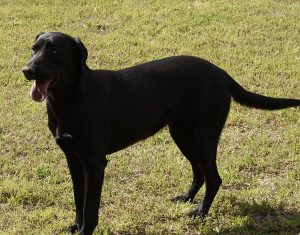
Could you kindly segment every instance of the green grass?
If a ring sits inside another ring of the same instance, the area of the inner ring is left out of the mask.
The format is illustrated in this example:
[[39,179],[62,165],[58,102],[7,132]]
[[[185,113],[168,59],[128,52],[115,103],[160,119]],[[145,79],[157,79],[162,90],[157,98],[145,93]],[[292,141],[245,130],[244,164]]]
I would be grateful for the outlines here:
[[[92,68],[117,69],[158,58],[174,55],[188,54],[205,58],[222,67],[247,89],[267,95],[300,98],[300,92],[300,5],[298,0],[211,1],[137,0],[110,1],[86,0],[74,1],[0,0],[0,44],[1,48],[0,65],[0,234],[60,234],[74,220],[74,206],[70,178],[63,154],[56,146],[47,128],[45,105],[32,102],[28,97],[31,84],[25,81],[20,70],[28,60],[35,35],[41,31],[61,31],[81,38],[89,51],[88,65]],[[182,216],[197,206],[192,204],[173,204],[169,199],[186,190],[191,181],[191,168],[172,141],[167,131],[163,130],[155,136],[108,157],[110,161],[106,172],[99,223],[94,234],[300,234],[300,114],[298,109],[269,112],[245,108],[234,103],[220,142],[218,157],[218,164],[223,184],[212,206],[205,224]],[[199,201],[205,191],[201,190],[195,200]]]

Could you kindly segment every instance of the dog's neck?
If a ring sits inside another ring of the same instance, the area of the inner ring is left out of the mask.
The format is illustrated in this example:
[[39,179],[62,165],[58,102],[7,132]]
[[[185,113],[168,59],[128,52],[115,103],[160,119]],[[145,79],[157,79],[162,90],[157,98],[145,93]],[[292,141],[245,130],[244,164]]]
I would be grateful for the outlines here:
[[58,81],[56,85],[49,90],[47,100],[47,106],[49,106],[52,113],[58,123],[63,123],[64,126],[67,125],[70,120],[74,119],[74,104],[78,99],[80,95],[81,88],[80,87],[80,80],[83,79],[78,76],[63,78],[65,80]]
[[51,87],[50,88],[48,92],[48,101],[51,103],[55,104],[55,106],[66,106],[70,105],[70,103],[74,101],[75,97],[78,95],[80,84],[83,79],[83,78],[78,71],[77,73],[73,72],[75,73],[66,73]]

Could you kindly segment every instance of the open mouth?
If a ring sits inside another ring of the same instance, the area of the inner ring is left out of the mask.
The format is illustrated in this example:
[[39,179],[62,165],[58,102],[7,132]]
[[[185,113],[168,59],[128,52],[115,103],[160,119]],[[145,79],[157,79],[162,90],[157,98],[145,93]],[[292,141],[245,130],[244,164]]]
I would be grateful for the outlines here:
[[39,80],[36,80],[32,85],[30,93],[30,97],[35,101],[37,102],[41,102],[47,98],[48,94],[48,90],[50,83],[54,82],[58,79],[54,78],[52,79],[43,81]]

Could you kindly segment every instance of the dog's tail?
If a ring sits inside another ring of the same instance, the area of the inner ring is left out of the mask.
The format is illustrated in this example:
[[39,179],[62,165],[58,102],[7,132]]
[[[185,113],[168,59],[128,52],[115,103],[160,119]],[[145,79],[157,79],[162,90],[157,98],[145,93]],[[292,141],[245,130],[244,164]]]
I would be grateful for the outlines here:
[[269,97],[257,94],[254,93],[246,90],[241,86],[232,78],[228,75],[229,87],[232,97],[239,103],[246,106],[251,107],[268,110],[273,110],[282,109],[290,107],[300,106],[300,100],[296,99],[277,98]]

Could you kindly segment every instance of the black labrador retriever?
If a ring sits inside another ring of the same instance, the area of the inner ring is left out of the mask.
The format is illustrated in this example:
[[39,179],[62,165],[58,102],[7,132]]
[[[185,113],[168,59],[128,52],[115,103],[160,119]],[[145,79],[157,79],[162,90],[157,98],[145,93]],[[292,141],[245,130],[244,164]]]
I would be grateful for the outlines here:
[[294,99],[272,98],[260,95],[247,91],[231,78],[225,71],[205,60],[189,56],[178,56],[153,61],[117,71],[103,70],[90,70],[86,64],[88,54],[86,49],[80,40],[58,32],[39,33],[32,48],[32,57],[22,71],[28,80],[35,80],[30,93],[33,100],[42,101],[47,98],[47,109],[50,129],[56,141],[66,156],[73,183],[76,209],[76,223],[69,228],[72,233],[78,230],[80,234],[91,234],[98,223],[98,212],[105,167],[107,163],[106,155],[122,149],[154,134],[163,127],[168,125],[171,136],[183,154],[191,162],[193,173],[193,181],[189,190],[185,193],[174,198],[173,201],[192,201],[204,182],[206,186],[204,198],[194,211],[190,212],[190,216],[202,216],[206,215],[222,182],[216,166],[216,157],[218,141],[230,108],[231,97],[243,105],[256,108],[270,110],[281,109],[300,105],[300,100]]

